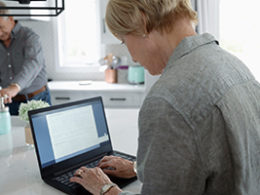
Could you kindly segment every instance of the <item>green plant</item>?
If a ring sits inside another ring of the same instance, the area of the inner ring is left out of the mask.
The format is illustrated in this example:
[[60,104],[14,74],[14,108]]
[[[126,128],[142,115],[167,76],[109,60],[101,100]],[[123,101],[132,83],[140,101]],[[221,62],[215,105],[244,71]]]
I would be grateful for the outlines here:
[[19,117],[20,119],[25,121],[29,121],[28,112],[28,111],[40,108],[42,108],[50,106],[48,103],[41,100],[32,100],[25,103],[21,103],[21,104],[19,108]]

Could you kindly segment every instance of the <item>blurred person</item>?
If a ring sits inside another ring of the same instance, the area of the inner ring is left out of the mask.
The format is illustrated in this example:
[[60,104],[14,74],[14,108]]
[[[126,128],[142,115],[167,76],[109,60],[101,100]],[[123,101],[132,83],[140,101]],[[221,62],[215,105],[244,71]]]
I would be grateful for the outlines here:
[[[47,77],[44,57],[42,47],[38,35],[28,28],[23,26],[11,16],[0,16],[0,85],[2,88],[0,91],[0,96],[6,97],[5,104],[6,102],[9,107],[11,115],[18,115],[18,110],[21,103],[32,99],[45,101],[51,104],[49,90],[47,87]],[[0,14],[7,14],[9,10],[0,9]],[[4,3],[0,1],[0,6],[5,7]]]

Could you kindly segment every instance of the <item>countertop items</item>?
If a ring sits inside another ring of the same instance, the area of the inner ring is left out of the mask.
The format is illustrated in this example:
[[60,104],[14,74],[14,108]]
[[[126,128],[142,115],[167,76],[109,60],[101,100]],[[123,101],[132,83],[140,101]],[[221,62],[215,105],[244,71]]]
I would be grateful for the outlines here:
[[[26,146],[24,139],[24,130],[25,122],[21,121],[18,117],[12,117],[12,129],[10,133],[4,135],[0,135],[0,191],[0,195],[26,195],[30,194],[47,195],[45,194],[52,195],[65,194],[45,184],[41,179],[34,149]],[[137,122],[139,109],[105,109],[109,129],[113,147],[114,149],[134,155],[136,155],[137,149],[137,143],[138,131]],[[141,183],[137,181],[124,188],[124,190],[135,192],[135,193],[139,193],[141,188]]]
[[11,129],[11,120],[9,111],[9,107],[6,107],[4,103],[4,99],[5,99],[4,97],[0,97],[0,135],[3,134],[9,133]]
[[128,81],[129,83],[137,85],[138,84],[144,84],[144,80],[145,82],[144,78],[145,74],[144,76],[144,67],[143,67],[139,65],[140,66],[129,66],[128,73]]
[[109,83],[117,83],[117,68],[120,66],[121,60],[119,57],[115,56],[111,53],[109,54],[103,58],[102,57],[99,61],[100,65],[106,66],[105,67],[105,81]]

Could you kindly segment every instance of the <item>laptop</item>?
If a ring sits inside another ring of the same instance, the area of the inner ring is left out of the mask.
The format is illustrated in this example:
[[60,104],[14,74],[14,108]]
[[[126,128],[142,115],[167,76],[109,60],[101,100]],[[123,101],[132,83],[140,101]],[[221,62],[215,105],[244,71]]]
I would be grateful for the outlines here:
[[[68,194],[91,194],[81,186],[79,184],[69,182],[70,178],[79,167],[84,166],[90,168],[95,167],[100,160],[106,155],[115,155],[132,161],[137,160],[135,156],[130,155],[113,150],[110,137],[104,110],[103,102],[101,97],[94,97],[96,98],[86,99],[69,103],[52,106],[34,110],[28,112],[31,127],[39,166],[41,177],[47,184]],[[109,176],[111,180],[121,188],[136,180],[136,177],[129,179],[118,178]]]

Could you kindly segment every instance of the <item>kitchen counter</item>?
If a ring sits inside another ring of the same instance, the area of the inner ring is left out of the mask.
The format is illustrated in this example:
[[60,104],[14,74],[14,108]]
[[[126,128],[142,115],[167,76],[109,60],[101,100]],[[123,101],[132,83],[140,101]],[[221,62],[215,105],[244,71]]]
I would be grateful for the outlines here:
[[111,84],[104,81],[53,81],[48,83],[49,88],[51,93],[51,98],[53,105],[70,102],[70,101],[74,101],[92,97],[101,96],[103,100],[105,107],[112,108],[140,108],[144,98],[145,94],[145,85],[116,84]]
[[83,91],[81,90],[88,91],[118,91],[122,92],[125,91],[129,92],[133,91],[138,92],[143,92],[145,91],[145,87],[144,85],[140,85],[120,84],[116,83],[114,84],[108,83],[104,81],[52,81],[48,83],[48,87],[52,90],[61,91],[65,90],[78,91]]
[[[40,176],[38,165],[34,148],[25,145],[24,129],[25,123],[17,117],[12,117],[12,128],[11,132],[5,135],[0,135],[0,191],[1,195],[42,195],[60,195],[65,193],[59,191],[43,182]],[[137,129],[138,109],[105,109],[109,129],[112,143],[114,149],[134,155],[136,155],[137,147],[138,127]],[[138,180],[122,189],[134,192],[139,193],[141,188],[141,184]]]

